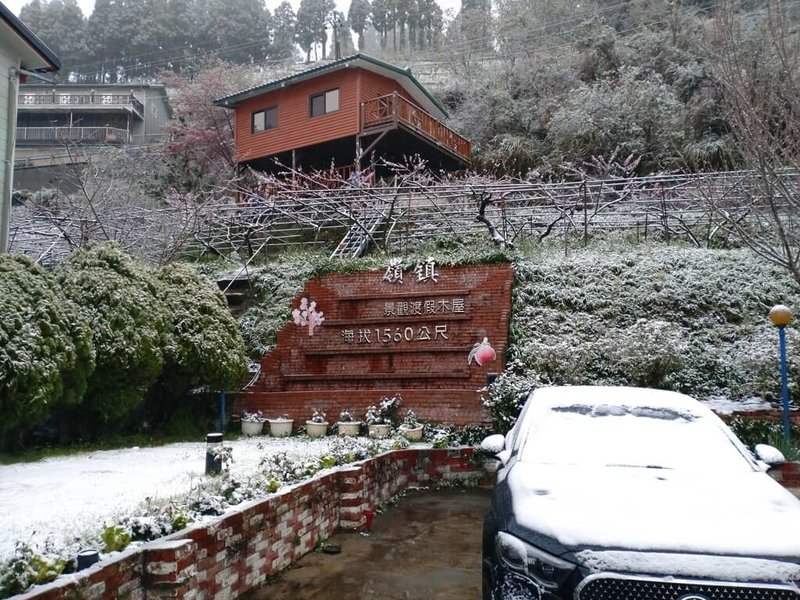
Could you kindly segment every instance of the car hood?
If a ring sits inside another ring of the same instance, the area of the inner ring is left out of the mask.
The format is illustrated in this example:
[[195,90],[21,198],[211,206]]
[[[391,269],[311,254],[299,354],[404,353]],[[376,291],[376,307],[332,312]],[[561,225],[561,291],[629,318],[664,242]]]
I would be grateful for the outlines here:
[[690,473],[659,469],[620,467],[580,467],[516,463],[507,474],[513,514],[508,530],[532,541],[544,537],[571,554],[583,551],[638,551],[703,555],[722,555],[768,559],[786,559],[797,563],[800,556],[800,501],[764,473],[748,470],[720,473],[710,469],[700,469]]

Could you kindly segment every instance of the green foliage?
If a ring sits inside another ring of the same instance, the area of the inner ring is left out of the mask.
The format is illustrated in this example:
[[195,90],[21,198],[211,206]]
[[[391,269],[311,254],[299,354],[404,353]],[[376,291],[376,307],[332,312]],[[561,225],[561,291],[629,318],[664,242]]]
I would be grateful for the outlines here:
[[[766,318],[769,308],[778,303],[797,305],[797,287],[785,273],[761,262],[746,251],[697,250],[662,246],[600,253],[593,249],[576,252],[568,257],[554,251],[516,262],[511,324],[511,341],[505,370],[483,396],[497,428],[503,432],[512,425],[528,391],[543,384],[591,384],[634,385],[677,390],[705,400],[721,396],[735,401],[754,396],[777,401],[780,391],[777,334]],[[791,395],[800,394],[800,335],[791,325],[788,329]]]
[[509,134],[499,134],[491,139],[485,146],[480,149],[479,160],[482,170],[498,175],[509,174],[524,176],[539,164],[543,148],[537,146],[529,137],[525,136]]
[[512,359],[506,362],[505,368],[488,388],[482,391],[481,400],[491,415],[495,431],[505,433],[513,426],[530,392],[541,385],[545,384],[538,374],[527,369],[522,361],[518,359]]
[[748,448],[753,449],[756,444],[767,444],[779,449],[787,460],[792,461],[800,460],[800,429],[797,425],[792,423],[790,427],[790,439],[788,443],[784,437],[783,424],[779,421],[749,418],[744,418],[735,415],[728,424],[737,436]]
[[37,554],[33,549],[23,542],[18,542],[15,551],[14,557],[9,561],[0,565],[0,598],[8,598],[24,592],[34,585],[48,583],[52,581],[62,573],[66,566],[67,561]]
[[124,550],[131,543],[131,537],[130,533],[120,526],[109,526],[104,528],[101,534],[101,539],[103,542],[103,552],[106,553],[120,551]]
[[672,89],[656,74],[644,74],[637,69],[627,69],[622,71],[618,80],[604,79],[588,85],[581,86],[572,92],[553,116],[549,124],[548,138],[552,143],[555,151],[569,160],[577,157],[606,156],[617,150],[623,155],[642,156],[649,165],[669,166],[678,149],[683,147],[686,134],[684,108]]
[[218,391],[235,387],[246,373],[247,365],[242,338],[221,292],[216,286],[186,265],[172,264],[161,269],[156,275],[160,284],[160,297],[166,307],[169,317],[164,343],[165,377],[185,376],[194,386],[205,386]]
[[77,306],[62,294],[54,278],[25,257],[5,254],[0,257],[0,333],[0,431],[5,432],[34,423],[43,418],[52,406],[77,403],[80,399],[94,368],[94,360],[89,323],[81,314]]
[[261,269],[251,281],[251,285],[258,302],[240,317],[238,322],[247,353],[251,358],[258,360],[274,345],[278,330],[291,319],[291,301],[302,290],[304,283],[314,275],[314,264],[301,257],[297,260],[289,259],[277,264],[273,263]]
[[154,275],[134,259],[124,253],[114,244],[97,244],[78,251],[58,266],[55,272],[66,296],[81,307],[84,315],[92,324],[92,338],[96,356],[96,368],[90,380],[83,404],[88,411],[103,420],[114,420],[126,414],[142,400],[146,391],[160,375],[164,362],[163,350],[168,314],[160,297],[158,283]]

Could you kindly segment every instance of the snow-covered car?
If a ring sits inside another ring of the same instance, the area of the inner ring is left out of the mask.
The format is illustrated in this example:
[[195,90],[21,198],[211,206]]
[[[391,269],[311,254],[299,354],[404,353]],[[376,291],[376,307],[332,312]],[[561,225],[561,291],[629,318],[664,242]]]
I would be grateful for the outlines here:
[[484,521],[483,542],[483,600],[513,599],[638,600],[800,600],[800,501],[765,473],[766,463],[783,461],[783,454],[771,447],[758,448],[755,457],[713,412],[693,398],[677,393],[635,387],[543,387],[530,394],[517,422],[508,434],[489,436],[481,446],[499,459],[496,489]]

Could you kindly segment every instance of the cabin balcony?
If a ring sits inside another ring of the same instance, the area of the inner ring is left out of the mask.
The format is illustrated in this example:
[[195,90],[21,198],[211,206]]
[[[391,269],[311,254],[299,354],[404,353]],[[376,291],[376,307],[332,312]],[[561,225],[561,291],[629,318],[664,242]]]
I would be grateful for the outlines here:
[[130,143],[130,134],[129,130],[112,127],[65,127],[16,127],[16,143],[20,145],[51,145],[63,143],[104,144],[110,144],[114,145]]
[[471,160],[471,151],[470,142],[428,113],[395,92],[390,94],[362,102],[361,111],[361,135],[365,136],[403,128],[417,136],[424,138],[457,160],[468,165]]
[[112,112],[125,111],[141,119],[144,119],[144,105],[132,93],[120,94],[98,92],[82,93],[76,93],[58,92],[54,90],[47,93],[31,93],[27,91],[18,95],[18,111],[57,112],[69,111]]

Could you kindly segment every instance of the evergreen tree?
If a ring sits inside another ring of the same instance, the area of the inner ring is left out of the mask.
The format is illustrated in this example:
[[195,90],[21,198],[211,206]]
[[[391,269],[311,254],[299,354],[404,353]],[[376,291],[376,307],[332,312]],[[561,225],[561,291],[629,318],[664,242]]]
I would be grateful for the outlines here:
[[164,67],[180,72],[186,69],[196,48],[197,41],[200,36],[200,25],[203,20],[202,15],[197,14],[196,5],[192,0],[167,0],[163,24],[163,44],[165,59]]
[[116,83],[119,78],[119,68],[121,64],[123,55],[122,53],[127,43],[119,34],[123,30],[124,12],[124,4],[115,0],[96,0],[94,9],[87,22],[88,49],[92,62],[92,72],[89,78],[99,83]]
[[319,44],[321,47],[321,57],[325,59],[328,36],[327,28],[331,23],[336,0],[301,0],[297,15],[298,25],[298,42],[307,52],[309,59],[311,48]]
[[315,30],[314,15],[310,0],[301,0],[296,19],[295,39],[297,43],[306,54],[306,61],[310,61],[312,49],[314,50],[316,59],[315,38],[316,40]]
[[394,14],[392,4],[392,0],[373,0],[372,7],[372,14],[371,21],[374,28],[380,35],[381,49],[386,50],[388,32],[394,30]]
[[20,19],[24,22],[58,55],[62,62],[62,68],[60,76],[64,78],[69,77],[70,73],[81,68],[81,63],[87,59],[86,28],[86,20],[76,0],[54,0],[43,3],[39,0],[34,0],[22,8],[20,12]]
[[371,6],[369,0],[352,0],[348,13],[348,20],[350,24],[350,28],[358,35],[358,47],[359,51],[365,50],[365,44],[364,33],[369,22],[369,17],[371,10]]
[[213,41],[220,58],[241,64],[263,61],[269,52],[269,32],[271,16],[261,0],[208,0],[208,28],[205,35]]
[[291,5],[288,0],[284,0],[274,11],[273,20],[273,36],[270,57],[276,59],[291,58],[294,54],[294,48],[296,24],[297,19]]

